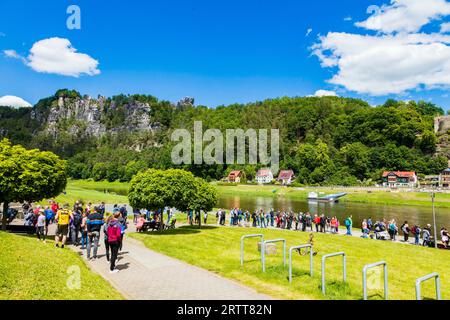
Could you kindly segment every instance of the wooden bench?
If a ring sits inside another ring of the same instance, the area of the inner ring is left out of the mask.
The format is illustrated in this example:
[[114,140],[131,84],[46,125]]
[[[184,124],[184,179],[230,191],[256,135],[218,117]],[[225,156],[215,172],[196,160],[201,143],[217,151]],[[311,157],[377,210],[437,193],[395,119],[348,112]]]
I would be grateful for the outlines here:
[[151,221],[149,222],[144,222],[144,223],[141,230],[143,231],[141,232],[145,232],[149,230],[155,231],[156,230],[160,230],[161,224],[160,222]]
[[6,227],[6,231],[13,233],[22,234],[34,234],[36,230],[37,229],[33,226],[17,225],[7,225]]

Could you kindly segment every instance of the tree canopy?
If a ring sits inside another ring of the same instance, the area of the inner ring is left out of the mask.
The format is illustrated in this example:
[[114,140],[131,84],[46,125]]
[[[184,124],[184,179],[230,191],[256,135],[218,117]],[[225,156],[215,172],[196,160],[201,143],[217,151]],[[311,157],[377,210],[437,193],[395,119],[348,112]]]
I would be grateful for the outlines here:
[[22,202],[27,201],[32,202],[57,196],[65,189],[67,181],[66,162],[53,153],[40,151],[36,149],[28,150],[19,145],[12,145],[9,140],[3,139],[0,143],[0,200],[3,204],[3,226],[5,229],[6,214],[10,202]]

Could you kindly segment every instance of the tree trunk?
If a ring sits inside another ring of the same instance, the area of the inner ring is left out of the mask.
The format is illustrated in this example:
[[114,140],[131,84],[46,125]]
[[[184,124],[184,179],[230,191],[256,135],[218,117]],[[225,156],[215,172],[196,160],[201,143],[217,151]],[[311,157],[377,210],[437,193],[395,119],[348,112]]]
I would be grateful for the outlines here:
[[201,222],[202,218],[201,214],[201,210],[198,210],[199,222],[199,230],[201,227]]
[[161,209],[160,220],[160,230],[163,230],[164,228],[164,217],[163,215],[164,209]]
[[6,200],[3,204],[2,221],[2,231],[6,231],[7,219],[7,215],[9,207],[9,204]]

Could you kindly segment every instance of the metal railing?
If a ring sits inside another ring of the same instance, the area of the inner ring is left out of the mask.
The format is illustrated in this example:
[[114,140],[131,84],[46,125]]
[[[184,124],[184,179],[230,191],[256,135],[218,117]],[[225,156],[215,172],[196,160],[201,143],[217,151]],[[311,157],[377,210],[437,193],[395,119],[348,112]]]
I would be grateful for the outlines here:
[[322,292],[325,296],[326,292],[326,282],[325,275],[326,259],[329,258],[337,256],[342,256],[343,258],[343,281],[345,284],[346,280],[346,256],[345,252],[336,252],[338,253],[333,253],[325,255],[322,258],[322,269],[321,267],[322,273]]
[[387,264],[385,261],[381,261],[376,263],[365,265],[363,269],[363,299],[367,301],[367,289],[368,291],[367,284],[367,270],[378,266],[383,265],[384,267],[384,294],[385,300],[388,300],[388,277]]
[[[245,235],[241,237],[241,251],[240,258],[241,266],[243,266],[244,262],[244,240],[250,238],[260,238],[261,243],[261,247],[264,240],[264,235],[262,234],[253,234],[249,235]],[[261,261],[263,264],[263,253],[261,253]],[[262,249],[261,252],[263,251]]]
[[426,281],[433,278],[435,279],[435,283],[436,297],[437,300],[441,300],[440,280],[440,278],[439,274],[435,272],[420,278],[416,280],[416,300],[422,300],[421,293],[421,286],[422,282]]
[[292,254],[294,250],[299,250],[299,253],[302,248],[310,248],[310,275],[312,278],[313,274],[313,246],[310,244],[306,244],[298,246],[295,247],[291,247],[289,250],[289,282],[292,283]]
[[273,239],[275,240],[270,240],[262,241],[261,245],[262,259],[262,271],[265,272],[265,256],[266,246],[268,243],[272,243],[283,242],[283,266],[287,265],[286,264],[286,240],[284,239]]

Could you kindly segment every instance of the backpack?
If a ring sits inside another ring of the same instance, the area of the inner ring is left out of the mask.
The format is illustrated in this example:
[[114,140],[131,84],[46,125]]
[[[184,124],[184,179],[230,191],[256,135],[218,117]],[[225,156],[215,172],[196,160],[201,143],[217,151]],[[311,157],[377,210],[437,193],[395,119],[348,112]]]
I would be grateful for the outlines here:
[[348,227],[350,226],[350,221],[347,217],[347,219],[345,219],[345,226]]
[[120,230],[120,226],[118,224],[111,226],[110,224],[107,229],[107,234],[108,242],[116,242],[120,240],[120,232],[118,234],[117,230],[119,229]]
[[82,221],[82,217],[80,213],[79,212],[75,212],[73,215],[73,225],[77,227],[79,227],[81,225]]

